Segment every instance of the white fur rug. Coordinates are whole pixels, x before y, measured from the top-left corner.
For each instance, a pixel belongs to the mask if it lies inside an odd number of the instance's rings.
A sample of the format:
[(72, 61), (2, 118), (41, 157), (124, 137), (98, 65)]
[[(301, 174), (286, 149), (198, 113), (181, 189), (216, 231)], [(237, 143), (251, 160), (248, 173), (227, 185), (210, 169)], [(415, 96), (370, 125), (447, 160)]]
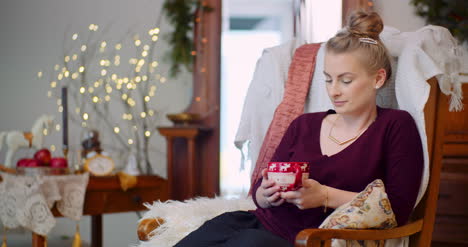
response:
[(149, 218), (162, 218), (166, 221), (153, 232), (153, 236), (148, 242), (140, 241), (139, 247), (171, 247), (184, 237), (201, 226), (206, 221), (225, 212), (244, 210), (242, 211), (252, 210), (256, 208), (252, 198), (230, 199), (220, 198), (222, 197), (212, 198), (201, 197), (184, 201), (167, 201), (165, 202), (157, 201), (152, 204), (144, 204), (150, 210), (145, 213), (141, 220)]

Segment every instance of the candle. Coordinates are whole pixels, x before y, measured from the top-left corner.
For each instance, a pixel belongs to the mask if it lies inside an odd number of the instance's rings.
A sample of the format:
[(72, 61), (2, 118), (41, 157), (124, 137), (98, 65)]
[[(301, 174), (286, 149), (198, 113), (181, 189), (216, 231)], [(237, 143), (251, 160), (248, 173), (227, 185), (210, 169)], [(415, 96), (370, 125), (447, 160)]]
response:
[(64, 154), (68, 149), (68, 111), (67, 92), (67, 87), (62, 87), (61, 94), (62, 105), (63, 109), (62, 113), (62, 117), (63, 135), (62, 133), (63, 146)]

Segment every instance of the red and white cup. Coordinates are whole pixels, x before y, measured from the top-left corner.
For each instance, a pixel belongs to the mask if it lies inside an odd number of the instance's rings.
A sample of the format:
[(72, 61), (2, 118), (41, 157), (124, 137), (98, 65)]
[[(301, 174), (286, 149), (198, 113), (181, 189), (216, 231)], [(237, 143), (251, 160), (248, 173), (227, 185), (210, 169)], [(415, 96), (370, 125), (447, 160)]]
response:
[(268, 162), (268, 179), (273, 180), (279, 186), (281, 191), (293, 191), (297, 190), (302, 187), (302, 183), (303, 179), (309, 179), (309, 162)]

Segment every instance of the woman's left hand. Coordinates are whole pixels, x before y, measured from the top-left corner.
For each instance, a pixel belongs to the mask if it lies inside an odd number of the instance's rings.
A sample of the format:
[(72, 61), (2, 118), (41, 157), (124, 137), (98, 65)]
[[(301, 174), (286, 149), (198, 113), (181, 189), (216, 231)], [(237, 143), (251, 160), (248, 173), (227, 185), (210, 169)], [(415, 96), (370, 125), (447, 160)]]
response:
[(296, 191), (281, 192), (280, 196), (288, 202), (296, 205), (300, 209), (306, 209), (319, 207), (324, 205), (327, 196), (326, 187), (315, 180), (311, 179), (303, 179), (303, 187)]

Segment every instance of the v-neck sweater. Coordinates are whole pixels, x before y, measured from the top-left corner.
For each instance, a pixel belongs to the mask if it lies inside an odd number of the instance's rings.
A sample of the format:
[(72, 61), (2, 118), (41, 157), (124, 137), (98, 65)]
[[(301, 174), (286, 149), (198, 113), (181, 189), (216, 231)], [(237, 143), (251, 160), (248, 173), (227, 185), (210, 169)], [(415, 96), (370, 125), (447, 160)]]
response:
[[(307, 113), (300, 116), (291, 123), (281, 141), (271, 161), (309, 161), (310, 167), (309, 177), (324, 185), (338, 189), (354, 192), (360, 192), (370, 183), (376, 179), (382, 179), (394, 213), (399, 226), (406, 223), (413, 209), (417, 196), (424, 166), (422, 144), (415, 122), (409, 113), (405, 111), (377, 107), (377, 116), (375, 121), (352, 143), (340, 152), (330, 156), (322, 154), (320, 143), (320, 133), (323, 119), (329, 114), (335, 114), (334, 110), (316, 113)], [(253, 199), (258, 208), (253, 212), (268, 230), (292, 242), (301, 230), (307, 228), (317, 228), (331, 212), (324, 213), (322, 207), (301, 210), (291, 203), (286, 202), (279, 206), (264, 209), (259, 206), (256, 199), (256, 191), (262, 182), (261, 178), (254, 186)]]

